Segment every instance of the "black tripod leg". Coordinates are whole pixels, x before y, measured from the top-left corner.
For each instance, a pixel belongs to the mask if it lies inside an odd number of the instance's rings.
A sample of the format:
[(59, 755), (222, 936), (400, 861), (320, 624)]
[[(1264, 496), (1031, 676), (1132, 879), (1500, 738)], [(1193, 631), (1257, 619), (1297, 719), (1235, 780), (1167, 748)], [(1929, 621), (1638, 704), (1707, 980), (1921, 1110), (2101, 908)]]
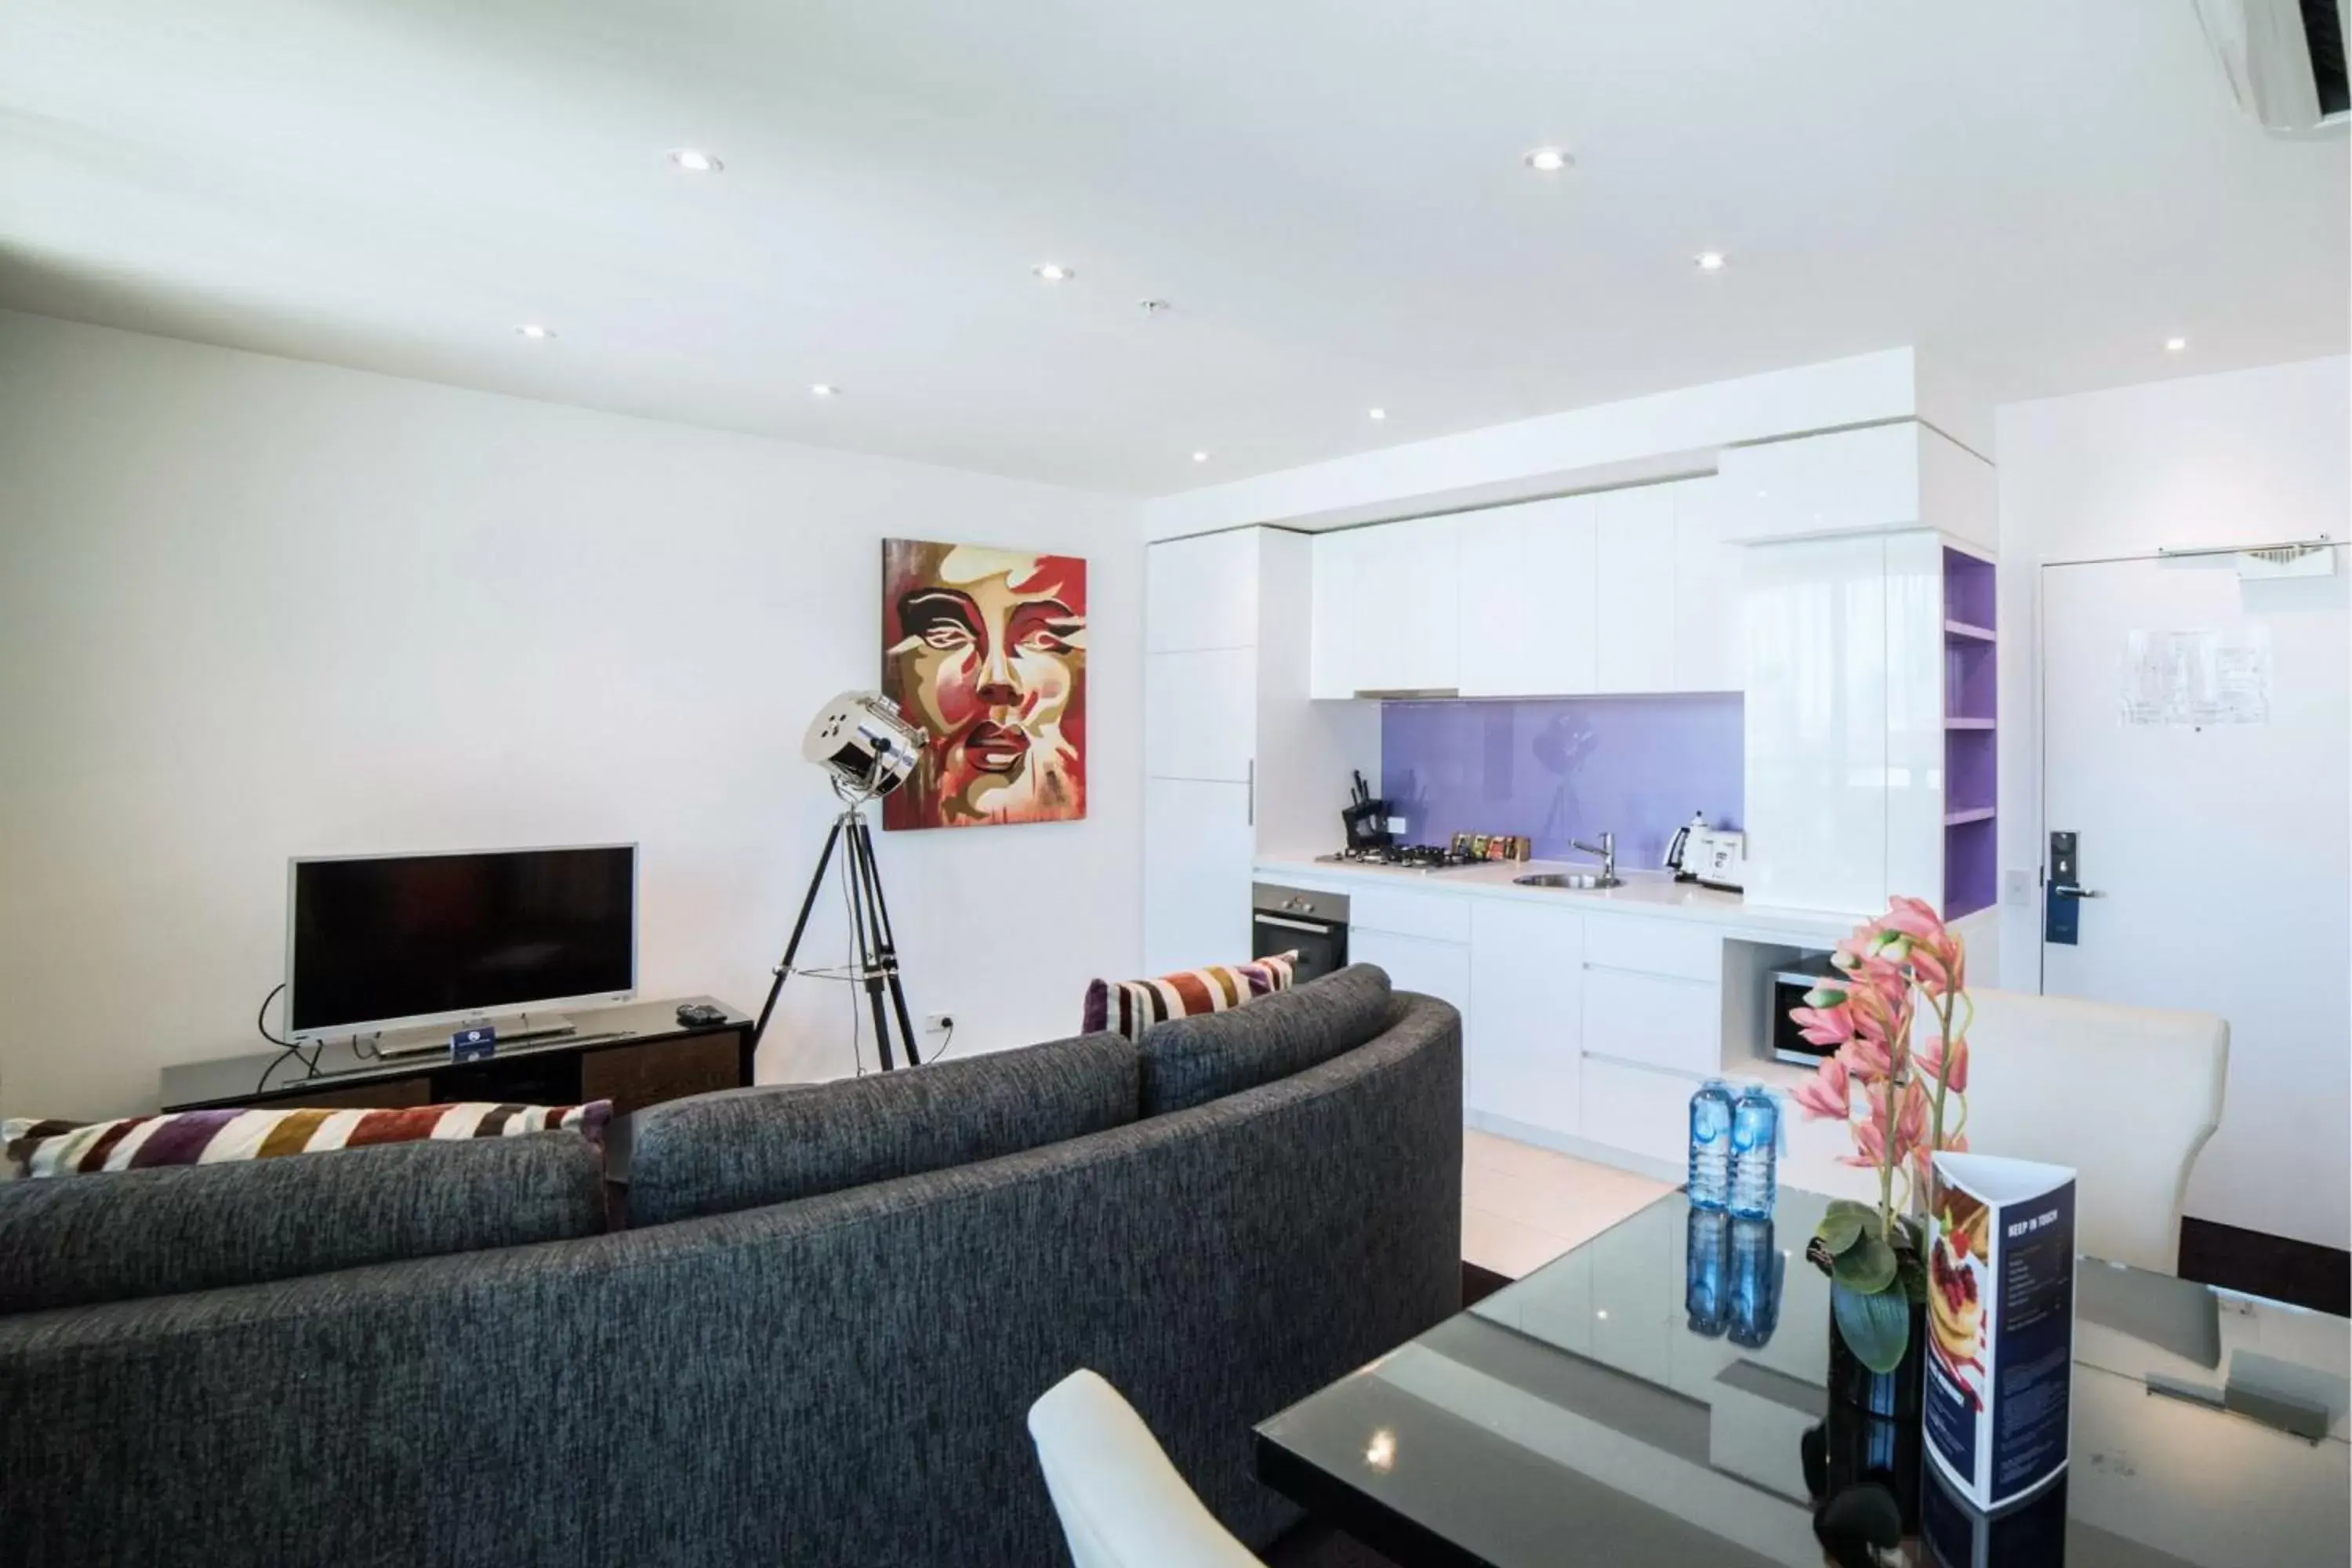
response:
[(751, 1044), (755, 1053), (776, 1006), (782, 987), (789, 974), (842, 830), (842, 822), (837, 818), (827, 837), (790, 938), (754, 1028)]
[(914, 1028), (903, 989), (895, 942), (895, 932), (888, 913), (874, 854), (870, 830), (861, 818), (854, 829), (863, 843), (863, 856), (879, 940), (878, 952), (909, 1065), (919, 1065)]
[(873, 1016), (880, 1063), (885, 1071), (895, 1069), (896, 1063), (883, 998), (887, 958), (878, 911), (872, 901), (873, 883), (863, 820), (852, 820), (847, 848), (847, 872), (860, 970)]

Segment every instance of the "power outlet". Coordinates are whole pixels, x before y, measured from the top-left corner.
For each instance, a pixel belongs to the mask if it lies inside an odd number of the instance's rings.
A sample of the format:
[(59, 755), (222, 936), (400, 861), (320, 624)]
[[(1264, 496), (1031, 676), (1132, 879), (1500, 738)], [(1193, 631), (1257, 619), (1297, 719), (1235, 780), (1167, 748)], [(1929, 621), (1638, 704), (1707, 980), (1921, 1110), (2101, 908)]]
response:
[(955, 1026), (955, 1020), (952, 1015), (945, 1013), (925, 1014), (923, 1028), (925, 1033), (935, 1035), (951, 1032)]

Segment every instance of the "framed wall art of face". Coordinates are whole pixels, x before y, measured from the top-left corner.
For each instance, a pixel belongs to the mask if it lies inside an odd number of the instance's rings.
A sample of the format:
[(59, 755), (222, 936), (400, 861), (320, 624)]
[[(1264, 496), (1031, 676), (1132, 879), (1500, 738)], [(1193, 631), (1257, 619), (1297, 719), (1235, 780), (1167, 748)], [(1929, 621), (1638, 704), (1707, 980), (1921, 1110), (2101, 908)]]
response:
[(922, 758), (908, 783), (882, 801), (886, 830), (1079, 820), (1086, 811), (1085, 736), (1087, 572), (1083, 558), (959, 544), (886, 539), (883, 545), (883, 690), (928, 736)]

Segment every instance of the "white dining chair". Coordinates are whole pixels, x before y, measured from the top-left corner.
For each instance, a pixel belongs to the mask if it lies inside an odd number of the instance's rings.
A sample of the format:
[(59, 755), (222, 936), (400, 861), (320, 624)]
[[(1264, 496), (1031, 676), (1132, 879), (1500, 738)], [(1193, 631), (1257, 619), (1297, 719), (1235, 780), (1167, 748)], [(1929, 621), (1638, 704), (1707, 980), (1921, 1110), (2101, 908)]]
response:
[(1179, 1475), (1141, 1418), (1110, 1384), (1091, 1370), (1079, 1369), (1055, 1385), (1032, 1405), (1027, 1421), (1053, 1501), (1077, 1568), (1262, 1568), (1261, 1563), (1222, 1527)]
[(2076, 1169), (2076, 1245), (2084, 1254), (2156, 1272), (2177, 1274), (2182, 1206), (2195, 1159), (2221, 1120), (2229, 1047), (2229, 1025), (2215, 1015), (1977, 989), (1970, 1047), (1968, 1134), (1971, 1152), (2069, 1165)]

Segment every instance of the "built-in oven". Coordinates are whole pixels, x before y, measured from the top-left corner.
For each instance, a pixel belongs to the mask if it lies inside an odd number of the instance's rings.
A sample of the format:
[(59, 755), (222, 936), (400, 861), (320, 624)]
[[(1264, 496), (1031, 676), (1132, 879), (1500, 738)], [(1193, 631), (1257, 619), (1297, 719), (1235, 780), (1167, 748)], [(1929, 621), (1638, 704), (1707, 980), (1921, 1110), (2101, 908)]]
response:
[(1806, 994), (1826, 984), (1843, 988), (1843, 982), (1826, 953), (1815, 960), (1808, 959), (1769, 974), (1764, 1044), (1765, 1053), (1777, 1061), (1812, 1068), (1835, 1053), (1836, 1046), (1817, 1046), (1804, 1039), (1799, 1026), (1790, 1016), (1793, 1009), (1806, 1005)]
[(1347, 966), (1349, 900), (1346, 895), (1257, 882), (1252, 889), (1252, 957), (1256, 958), (1295, 953), (1294, 984), (1301, 984)]

